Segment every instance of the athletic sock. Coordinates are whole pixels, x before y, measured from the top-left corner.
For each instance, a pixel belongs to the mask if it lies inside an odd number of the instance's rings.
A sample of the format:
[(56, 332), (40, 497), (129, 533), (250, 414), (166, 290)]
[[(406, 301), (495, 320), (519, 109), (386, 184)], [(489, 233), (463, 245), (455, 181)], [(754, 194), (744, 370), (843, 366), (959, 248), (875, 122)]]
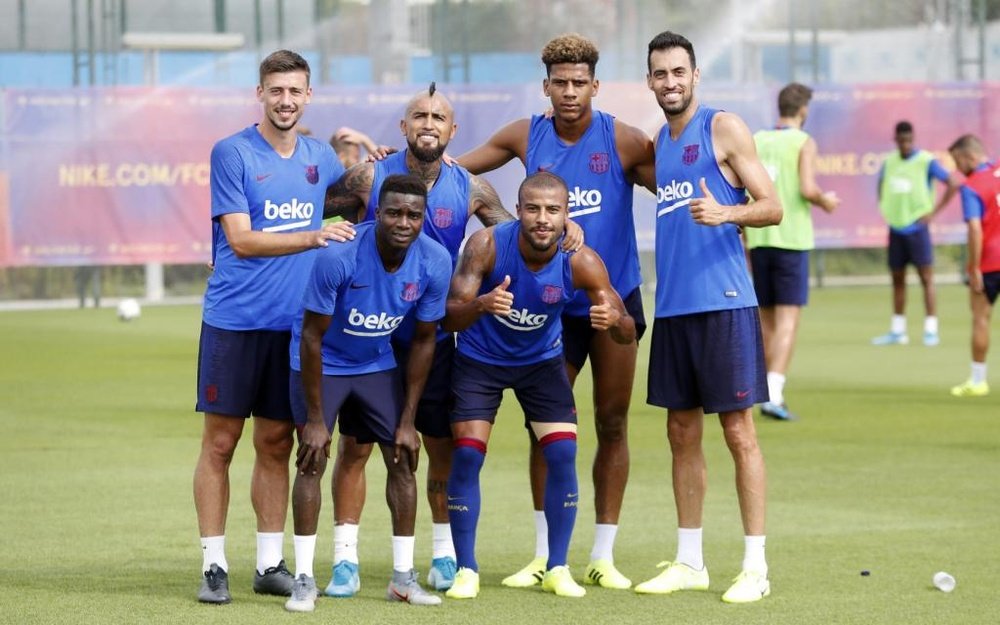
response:
[(296, 577), (303, 574), (314, 578), (313, 568), (317, 535), (302, 536), (293, 534), (293, 541), (295, 556), (295, 565)]
[(594, 542), (590, 557), (591, 561), (606, 560), (613, 563), (613, 548), (618, 528), (618, 524), (596, 524)]
[(413, 559), (415, 540), (415, 536), (392, 536), (393, 567), (394, 571), (404, 573), (411, 571), (413, 568)]
[(540, 443), (547, 465), (547, 473), (544, 502), (546, 519), (548, 527), (549, 556), (547, 563), (547, 569), (567, 564), (569, 543), (575, 523), (579, 493), (575, 463), (577, 451), (576, 433), (570, 432), (555, 432), (540, 438)]
[(924, 333), (937, 334), (939, 330), (938, 318), (935, 316), (926, 316), (924, 323)]
[(447, 486), (448, 508), (457, 567), (479, 571), (475, 556), (476, 531), (480, 509), (481, 496), (479, 479), (486, 453), (486, 445), (483, 441), (472, 438), (457, 438), (454, 442), (451, 470)]
[(675, 561), (686, 565), (695, 570), (700, 570), (704, 568), (704, 564), (702, 546), (702, 536), (703, 532), (702, 528), (678, 528), (678, 541), (677, 554)]
[(765, 536), (745, 536), (745, 552), (742, 567), (744, 571), (754, 571), (762, 574), (766, 577), (768, 570), (765, 555)]
[(891, 333), (899, 335), (905, 335), (907, 331), (907, 320), (905, 315), (897, 315), (893, 314), (891, 320)]
[(432, 528), (432, 558), (435, 559), (445, 557), (455, 558), (455, 552), (452, 538), (451, 527), (449, 523), (433, 523)]
[(547, 559), (549, 554), (548, 539), (548, 525), (545, 516), (545, 510), (534, 510), (536, 536), (535, 559), (543, 557)]
[(213, 563), (223, 570), (228, 572), (228, 565), (225, 554), (225, 535), (205, 537), (200, 538), (203, 554), (203, 572), (207, 572)]
[(971, 381), (976, 384), (984, 383), (987, 379), (987, 362), (971, 362)]
[(355, 564), (359, 564), (358, 549), (358, 542), (359, 526), (356, 524), (339, 524), (334, 526), (334, 555), (333, 560), (334, 564), (345, 560)]
[(256, 540), (257, 546), (257, 561), (256, 566), (258, 573), (262, 574), (269, 568), (277, 566), (282, 561), (283, 545), (283, 540), (284, 536), (283, 532), (257, 532)]
[(776, 404), (784, 404), (783, 390), (786, 380), (786, 376), (782, 373), (768, 371), (766, 375), (769, 397), (769, 401)]

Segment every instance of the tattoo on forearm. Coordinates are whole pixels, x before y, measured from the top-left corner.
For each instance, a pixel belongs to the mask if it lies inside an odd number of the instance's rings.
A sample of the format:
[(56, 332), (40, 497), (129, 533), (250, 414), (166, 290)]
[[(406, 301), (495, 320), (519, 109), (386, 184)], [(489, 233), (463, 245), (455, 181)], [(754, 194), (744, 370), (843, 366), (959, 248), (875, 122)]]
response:
[(487, 227), (516, 219), (513, 215), (505, 209), (495, 189), (487, 182), (477, 177), (471, 177), (470, 182), (470, 204), (479, 220)]
[(367, 162), (349, 169), (327, 192), (324, 209), (324, 218), (339, 216), (350, 221), (357, 222), (363, 219), (366, 206), (366, 200), (370, 193), (373, 180), (373, 169)]

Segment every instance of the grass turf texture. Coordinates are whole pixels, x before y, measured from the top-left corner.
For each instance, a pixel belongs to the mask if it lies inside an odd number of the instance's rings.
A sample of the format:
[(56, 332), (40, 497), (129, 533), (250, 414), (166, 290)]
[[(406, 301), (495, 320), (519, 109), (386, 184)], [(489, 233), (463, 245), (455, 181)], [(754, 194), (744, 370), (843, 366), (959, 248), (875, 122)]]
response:
[[(369, 464), (369, 496), (361, 533), (362, 591), (352, 600), (321, 599), (313, 615), (287, 615), (279, 598), (256, 596), (250, 590), (255, 554), (249, 482), (252, 453), (249, 428), (234, 459), (227, 543), (233, 604), (219, 607), (196, 604), (200, 559), (190, 482), (200, 440), (201, 418), (193, 412), (199, 310), (195, 307), (146, 307), (140, 320), (122, 324), (109, 309), (0, 313), (0, 490), (4, 494), (0, 523), (5, 565), (0, 570), (0, 623), (233, 623), (266, 622), (423, 623), (813, 623), (996, 623), (995, 583), (998, 578), (1000, 441), (1000, 362), (993, 353), (993, 397), (955, 400), (947, 389), (967, 377), (969, 321), (966, 292), (960, 287), (939, 288), (942, 345), (930, 349), (920, 345), (919, 289), (910, 288), (911, 346), (872, 347), (868, 340), (888, 328), (888, 288), (815, 289), (805, 315), (786, 395), (800, 423), (756, 420), (769, 471), (768, 552), (773, 594), (757, 605), (729, 606), (719, 600), (741, 563), (742, 537), (730, 462), (716, 418), (707, 420), (705, 442), (710, 484), (705, 507), (705, 558), (712, 576), (711, 590), (660, 597), (590, 587), (583, 600), (560, 599), (534, 590), (504, 589), (498, 582), (531, 559), (534, 536), (527, 485), (525, 436), (514, 397), (506, 398), (483, 471), (484, 503), (477, 544), (483, 586), (479, 599), (424, 609), (385, 602), (383, 596), (391, 565), (388, 516), (382, 494), (384, 471), (376, 459)], [(616, 563), (635, 583), (654, 576), (656, 562), (673, 557), (676, 536), (663, 412), (645, 405), (645, 341), (642, 348), (630, 429), (632, 468), (616, 549)], [(593, 529), (591, 462), (594, 446), (588, 371), (579, 377), (581, 507), (569, 561), (579, 581), (588, 559)], [(315, 569), (321, 589), (330, 577), (332, 505), (326, 491)], [(416, 563), (424, 576), (430, 559), (430, 522), (421, 486)], [(958, 578), (957, 590), (949, 595), (932, 589), (931, 576), (942, 569)], [(284, 551), (293, 569), (289, 519)]]

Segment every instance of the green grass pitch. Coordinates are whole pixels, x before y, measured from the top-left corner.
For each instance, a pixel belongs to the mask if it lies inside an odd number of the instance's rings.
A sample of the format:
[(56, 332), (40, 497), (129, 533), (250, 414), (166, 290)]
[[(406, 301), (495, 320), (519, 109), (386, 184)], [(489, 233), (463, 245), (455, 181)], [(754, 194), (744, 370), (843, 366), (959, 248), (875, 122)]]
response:
[[(478, 547), (483, 587), (479, 599), (428, 609), (388, 603), (382, 598), (391, 563), (388, 519), (382, 491), (384, 472), (375, 459), (369, 465), (369, 498), (361, 531), (362, 591), (352, 600), (321, 599), (312, 615), (285, 614), (281, 599), (251, 593), (255, 527), (249, 501), (249, 430), (234, 459), (227, 542), (233, 603), (219, 608), (195, 603), (201, 561), (190, 485), (202, 423), (193, 410), (199, 308), (147, 306), (140, 320), (122, 324), (111, 309), (0, 313), (0, 553), (0, 623), (515, 623), (964, 624), (997, 622), (996, 588), (1000, 567), (1000, 360), (992, 354), (994, 395), (983, 399), (952, 399), (947, 390), (968, 375), (969, 312), (962, 287), (940, 287), (941, 346), (871, 347), (868, 340), (888, 329), (889, 288), (819, 288), (806, 311), (787, 389), (788, 402), (804, 418), (795, 424), (756, 420), (769, 474), (768, 551), (773, 593), (757, 605), (729, 606), (719, 600), (742, 560), (742, 537), (729, 458), (714, 416), (705, 429), (710, 486), (705, 507), (705, 556), (712, 578), (711, 590), (659, 597), (593, 588), (580, 600), (555, 598), (538, 590), (502, 589), (499, 580), (531, 559), (534, 537), (526, 472), (527, 442), (514, 398), (505, 399), (483, 473), (484, 500)], [(663, 411), (646, 406), (644, 341), (630, 425), (632, 468), (616, 550), (618, 567), (637, 583), (655, 575), (657, 562), (673, 557), (676, 537)], [(587, 563), (593, 529), (592, 488), (589, 475), (594, 443), (587, 371), (579, 383), (581, 507), (569, 561), (578, 579)], [(330, 576), (332, 508), (327, 491), (317, 553), (317, 581), (324, 586)], [(430, 525), (422, 487), (416, 562), (424, 572), (430, 559)], [(939, 569), (952, 573), (959, 582), (953, 594), (935, 591), (930, 578)], [(922, 324), (917, 289), (910, 287), (911, 339)], [(284, 551), (292, 560), (290, 521)]]

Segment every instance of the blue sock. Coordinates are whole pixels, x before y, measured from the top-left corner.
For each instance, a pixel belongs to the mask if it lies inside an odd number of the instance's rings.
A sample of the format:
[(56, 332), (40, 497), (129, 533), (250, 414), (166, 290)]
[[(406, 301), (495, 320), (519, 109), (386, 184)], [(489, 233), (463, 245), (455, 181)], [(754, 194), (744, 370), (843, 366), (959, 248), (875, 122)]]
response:
[(478, 571), (478, 565), (475, 558), (476, 531), (480, 509), (481, 498), (479, 480), (480, 472), (485, 460), (486, 446), (484, 442), (474, 438), (457, 438), (454, 442), (451, 471), (449, 477), (447, 491), (449, 517), (458, 567)]
[(545, 488), (544, 510), (548, 528), (549, 555), (547, 563), (547, 569), (567, 564), (569, 543), (576, 519), (578, 498), (578, 486), (575, 463), (577, 449), (576, 434), (569, 432), (557, 432), (543, 437), (540, 442), (547, 465), (547, 476)]

